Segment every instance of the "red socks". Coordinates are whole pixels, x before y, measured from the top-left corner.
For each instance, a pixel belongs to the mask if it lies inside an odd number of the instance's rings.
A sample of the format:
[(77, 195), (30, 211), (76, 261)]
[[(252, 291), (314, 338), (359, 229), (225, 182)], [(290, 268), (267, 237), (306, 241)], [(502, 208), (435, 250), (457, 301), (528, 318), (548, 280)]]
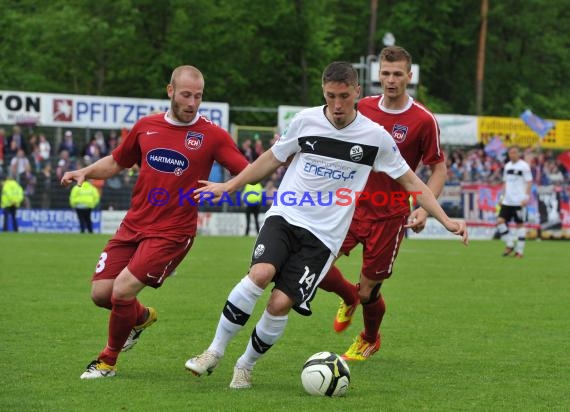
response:
[(319, 288), (329, 292), (333, 292), (342, 298), (347, 305), (351, 305), (355, 303), (358, 298), (358, 291), (357, 286), (347, 281), (343, 276), (339, 269), (333, 265), (319, 285)]
[(378, 300), (370, 304), (362, 304), (363, 311), (364, 325), (365, 326), (363, 338), (368, 342), (374, 343), (378, 337), (380, 325), (386, 309), (384, 300), (381, 294)]
[(141, 325), (146, 322), (147, 319), (149, 314), (148, 313), (147, 308), (143, 305), (137, 300), (136, 301), (136, 305), (137, 317), (136, 321), (135, 326), (137, 326)]
[(122, 300), (111, 297), (112, 307), (109, 323), (109, 333), (107, 345), (104, 350), (100, 353), (98, 359), (110, 365), (115, 365), (119, 354), (131, 331), (135, 325), (144, 323), (146, 316), (146, 308), (135, 298), (131, 300)]

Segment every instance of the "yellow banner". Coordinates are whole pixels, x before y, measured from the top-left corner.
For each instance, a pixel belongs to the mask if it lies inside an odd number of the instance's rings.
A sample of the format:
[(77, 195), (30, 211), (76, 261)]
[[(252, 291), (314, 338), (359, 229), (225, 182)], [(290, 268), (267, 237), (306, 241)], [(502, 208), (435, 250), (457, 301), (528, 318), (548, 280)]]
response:
[(489, 117), (483, 116), (478, 118), (478, 142), (486, 144), (495, 136), (499, 136), (504, 143), (508, 145), (518, 145), (522, 147), (537, 146), (554, 149), (570, 149), (570, 121), (558, 120), (552, 120), (555, 126), (542, 140), (539, 135), (527, 126), (522, 119), (518, 118), (502, 117)]

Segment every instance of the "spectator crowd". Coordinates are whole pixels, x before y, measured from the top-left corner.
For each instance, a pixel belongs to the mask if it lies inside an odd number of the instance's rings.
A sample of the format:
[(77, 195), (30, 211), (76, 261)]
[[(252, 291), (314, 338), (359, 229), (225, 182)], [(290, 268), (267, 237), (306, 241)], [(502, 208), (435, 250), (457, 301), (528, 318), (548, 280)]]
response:
[[(483, 147), (475, 148), (452, 148), (445, 151), (447, 170), (447, 183), (479, 183), (498, 184), (502, 183), (502, 175), (503, 167), (506, 162), (506, 150), (496, 153), (487, 153)], [(546, 185), (566, 183), (570, 183), (569, 172), (562, 162), (558, 160), (557, 156), (553, 150), (543, 150), (535, 148), (525, 148), (523, 152), (523, 158), (531, 167), (533, 178), (533, 183), (539, 185)], [(429, 168), (420, 166), (419, 174), (425, 181), (429, 176)]]
[[(24, 189), (25, 198), (22, 207), (27, 208), (68, 208), (69, 191), (59, 186), (59, 182), (64, 173), (90, 164), (110, 153), (120, 143), (121, 137), (117, 131), (109, 131), (107, 135), (102, 131), (96, 131), (92, 137), (87, 138), (79, 138), (70, 130), (65, 131), (60, 139), (29, 129), (25, 132), (21, 126), (17, 125), (10, 127), (0, 127), (0, 179), (4, 179), (9, 176), (13, 177)], [(105, 189), (116, 190), (127, 186), (132, 187), (132, 179), (136, 171), (131, 170), (125, 172), (123, 177), (105, 183)], [(128, 207), (128, 203), (124, 205), (109, 203), (106, 208), (115, 208)], [(99, 190), (104, 191), (103, 182), (95, 182)]]

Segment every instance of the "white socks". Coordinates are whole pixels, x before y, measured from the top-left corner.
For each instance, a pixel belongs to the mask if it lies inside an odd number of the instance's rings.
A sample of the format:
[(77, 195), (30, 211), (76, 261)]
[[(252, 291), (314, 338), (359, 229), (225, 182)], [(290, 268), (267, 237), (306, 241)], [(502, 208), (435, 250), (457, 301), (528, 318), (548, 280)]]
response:
[(509, 229), (506, 223), (502, 223), (498, 225), (497, 226), (501, 239), (505, 242), (506, 247), (512, 248), (514, 245), (514, 240), (509, 231)]
[(285, 329), (288, 320), (288, 316), (274, 316), (270, 314), (265, 310), (252, 333), (251, 337), (245, 352), (237, 361), (236, 366), (251, 370), (259, 358), (272, 347), (272, 346), (282, 335)]
[(246, 275), (231, 291), (225, 304), (216, 331), (215, 336), (208, 350), (214, 352), (220, 357), (224, 355), (226, 347), (230, 341), (243, 327), (249, 318), (259, 297), (263, 294), (263, 289), (254, 284), (252, 280)]
[(526, 228), (524, 227), (519, 227), (521, 228), (517, 228), (517, 233), (518, 239), (517, 244), (515, 250), (515, 252), (521, 255), (523, 255), (524, 251), (526, 236)]

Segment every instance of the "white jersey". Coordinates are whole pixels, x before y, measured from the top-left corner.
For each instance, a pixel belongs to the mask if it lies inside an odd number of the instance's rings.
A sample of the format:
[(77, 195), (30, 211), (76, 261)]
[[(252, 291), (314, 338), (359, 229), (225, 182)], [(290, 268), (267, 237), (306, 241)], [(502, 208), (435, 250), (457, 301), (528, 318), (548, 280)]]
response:
[(271, 149), (278, 160), (285, 162), (291, 155), (295, 155), (280, 185), (276, 196), (266, 216), (279, 215), (291, 224), (307, 229), (323, 242), (336, 256), (348, 230), (355, 207), (355, 193), (363, 190), (371, 170), (387, 173), (391, 178), (398, 178), (410, 169), (401, 155), (391, 135), (381, 126), (359, 113), (353, 121), (342, 129), (337, 129), (325, 116), (326, 105), (303, 110), (296, 115), (285, 132)]
[(503, 178), (505, 185), (504, 196), (502, 204), (509, 206), (521, 206), (521, 202), (527, 198), (527, 184), (532, 181), (532, 175), (530, 167), (528, 163), (521, 159), (514, 163), (510, 161), (505, 165), (503, 173)]

